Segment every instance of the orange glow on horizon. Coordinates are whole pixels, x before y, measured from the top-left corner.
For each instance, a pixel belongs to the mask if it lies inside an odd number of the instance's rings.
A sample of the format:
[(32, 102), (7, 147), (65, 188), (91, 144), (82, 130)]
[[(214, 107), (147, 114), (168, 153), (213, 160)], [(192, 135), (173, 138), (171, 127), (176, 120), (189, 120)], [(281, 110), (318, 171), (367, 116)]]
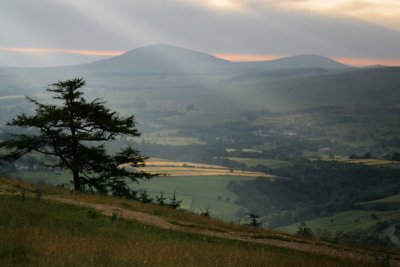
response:
[(92, 56), (118, 56), (126, 52), (127, 51), (119, 50), (84, 50), (76, 49), (78, 50), (68, 49), (55, 49), (49, 48), (51, 49), (45, 48), (0, 48), (0, 50), (5, 51), (11, 52), (28, 53), (61, 53), (74, 54)]
[[(62, 49), (34, 48), (0, 48), (0, 51), (4, 51), (20, 53), (31, 53), (35, 54), (52, 53), (62, 53), (82, 55), (91, 56), (119, 56), (127, 52), (123, 50), (102, 50)], [(378, 64), (388, 66), (400, 66), (400, 59), (376, 58), (349, 57), (337, 56), (332, 56), (331, 58), (344, 64), (355, 66), (369, 66)], [(216, 53), (214, 56), (227, 60), (235, 62), (240, 62), (269, 61), (279, 59), (288, 55), (245, 54)]]
[(379, 65), (377, 64), (388, 66), (400, 66), (400, 59), (395, 59), (375, 58), (365, 58), (345, 57), (333, 57), (333, 59), (345, 64), (355, 66), (366, 66)]
[[(388, 66), (400, 66), (400, 59), (371, 58), (349, 57), (343, 57), (337, 56), (339, 57), (331, 57), (332, 59), (337, 61), (341, 63), (353, 66), (369, 66), (378, 64)], [(267, 61), (274, 60), (287, 56), (277, 55), (266, 55), (244, 54), (229, 54), (219, 53), (214, 56), (224, 59), (235, 62), (242, 62), (263, 61)]]
[(249, 61), (247, 62), (256, 61), (266, 61), (278, 59), (283, 57), (284, 56), (276, 55), (266, 55), (246, 54), (233, 54), (217, 53), (219, 54), (214, 54), (216, 57), (231, 61), (238, 62), (244, 62)]

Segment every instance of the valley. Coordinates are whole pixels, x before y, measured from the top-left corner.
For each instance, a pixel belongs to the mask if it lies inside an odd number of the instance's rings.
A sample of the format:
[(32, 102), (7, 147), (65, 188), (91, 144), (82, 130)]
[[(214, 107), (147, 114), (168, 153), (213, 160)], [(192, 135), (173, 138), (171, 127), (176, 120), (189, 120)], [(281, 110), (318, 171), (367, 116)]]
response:
[[(369, 165), (379, 176), (391, 169), (396, 177), (400, 164), (396, 155), (400, 149), (399, 85), (400, 67), (383, 67), (366, 69), (349, 67), (322, 57), (306, 56), (289, 58), (265, 63), (236, 63), (216, 58), (206, 54), (170, 46), (158, 45), (133, 50), (118, 57), (88, 64), (56, 68), (0, 68), (0, 80), (3, 85), (0, 98), (2, 114), (0, 118), (3, 124), (20, 112), (32, 113), (31, 107), (18, 95), (26, 95), (44, 101), (49, 101), (42, 89), (56, 80), (74, 77), (84, 77), (89, 82), (85, 93), (92, 99), (100, 97), (123, 115), (134, 114), (142, 136), (134, 139), (118, 139), (107, 145), (107, 150), (113, 152), (130, 143), (145, 155), (163, 160), (151, 159), (146, 167), (147, 171), (167, 173), (168, 176), (130, 185), (136, 190), (146, 190), (153, 198), (162, 191), (169, 197), (175, 192), (182, 201), (183, 208), (196, 212), (209, 208), (213, 217), (239, 222), (251, 212), (261, 216), (265, 227), (294, 229), (303, 221), (311, 225), (315, 233), (325, 231), (336, 232), (339, 228), (324, 223), (322, 227), (313, 220), (335, 217), (336, 213), (358, 211), (348, 203), (334, 209), (310, 210), (311, 203), (304, 204), (301, 209), (293, 210), (271, 204), (275, 194), (260, 192), (241, 195), (233, 188), (246, 187), (260, 177), (273, 183), (281, 173), (293, 167), (307, 165), (307, 161), (353, 164), (355, 169), (360, 164)], [(56, 174), (51, 171), (41, 169), (41, 158), (34, 156), (21, 159), (17, 169), (22, 167), (15, 176), (31, 182), (69, 185), (69, 173)], [(381, 195), (360, 200), (369, 201), (390, 197), (400, 192), (396, 181), (391, 191), (384, 190)], [(371, 213), (390, 212), (397, 214), (398, 207), (384, 204), (370, 209)], [(398, 216), (383, 216), (370, 224), (381, 222), (395, 223), (399, 221)], [(4, 166), (3, 173), (9, 175), (15, 173), (15, 166)], [(7, 138), (9, 129), (2, 127), (1, 139)], [(362, 224), (355, 223), (351, 230), (366, 229)], [(375, 235), (372, 226), (366, 230), (366, 236)], [(260, 209), (258, 203), (272, 208), (273, 212), (267, 208)], [(365, 182), (361, 176), (354, 186)], [(327, 181), (328, 192), (334, 190)], [(287, 183), (286, 190), (290, 191), (291, 183)], [(298, 194), (308, 194), (302, 188)], [(319, 175), (321, 182), (328, 178)], [(167, 59), (158, 55), (169, 55)], [(351, 165), (340, 165), (341, 169)], [(28, 166), (29, 170), (23, 170), (23, 166)], [(384, 240), (384, 245), (391, 245)]]

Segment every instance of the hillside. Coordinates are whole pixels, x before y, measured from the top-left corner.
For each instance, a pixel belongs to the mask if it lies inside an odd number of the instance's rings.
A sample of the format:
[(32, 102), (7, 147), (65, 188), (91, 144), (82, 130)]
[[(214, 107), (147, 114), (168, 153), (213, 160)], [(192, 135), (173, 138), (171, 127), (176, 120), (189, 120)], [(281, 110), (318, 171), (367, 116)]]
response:
[(143, 73), (181, 73), (202, 72), (211, 73), (217, 71), (223, 71), (229, 68), (234, 68), (233, 63), (213, 56), (208, 54), (191, 50), (168, 45), (159, 44), (139, 48), (131, 50), (119, 56), (114, 57), (91, 63), (92, 64), (83, 65), (84, 69), (100, 71), (120, 72)]
[(394, 266), (399, 265), (400, 256), (397, 251), (368, 249), (323, 241), (300, 238), (281, 233), (218, 221), (178, 210), (117, 198), (78, 194), (53, 187), (36, 188), (32, 185), (1, 178), (0, 210), (2, 215), (0, 221), (0, 262), (2, 266), (61, 266), (187, 266), (279, 266), (376, 266), (376, 264), (387, 264), (388, 257)]
[(250, 68), (260, 68), (265, 70), (282, 69), (293, 69), (312, 68), (335, 69), (339, 69), (348, 68), (348, 66), (346, 65), (331, 59), (327, 57), (316, 55), (300, 55), (296, 56), (285, 57), (274, 60), (255, 62), (250, 62), (238, 63), (239, 65), (244, 66)]
[[(252, 212), (261, 216), (265, 225), (295, 232), (300, 222), (305, 222), (322, 235), (329, 231), (330, 235), (337, 238), (364, 230), (390, 245), (378, 223), (385, 222), (392, 226), (399, 221), (397, 203), (383, 206), (397, 211), (393, 214), (379, 207), (362, 206), (371, 212), (360, 213), (358, 203), (379, 200), (399, 194), (397, 184), (373, 182), (368, 188), (384, 191), (373, 198), (353, 199), (348, 197), (366, 193), (345, 191), (341, 188), (364, 188), (366, 177), (361, 177), (350, 186), (341, 186), (341, 182), (331, 187), (322, 179), (311, 183), (318, 186), (314, 192), (327, 194), (315, 197), (309, 189), (313, 187), (301, 182), (291, 183), (288, 179), (278, 182), (272, 182), (281, 168), (290, 168), (298, 159), (311, 160), (321, 159), (347, 161), (350, 155), (364, 155), (368, 152), (373, 163), (384, 168), (398, 169), (400, 164), (389, 159), (400, 149), (399, 128), (400, 68), (350, 68), (318, 56), (294, 57), (273, 62), (273, 70), (263, 66), (266, 62), (254, 63), (253, 67), (222, 60), (208, 54), (165, 45), (157, 45), (131, 50), (124, 55), (90, 64), (56, 68), (0, 68), (0, 121), (3, 125), (20, 112), (31, 113), (33, 108), (24, 100), (24, 94), (46, 104), (49, 100), (42, 90), (49, 84), (73, 77), (84, 77), (88, 82), (84, 92), (88, 99), (103, 98), (112, 109), (124, 114), (135, 115), (138, 128), (143, 135), (139, 138), (117, 140), (106, 147), (111, 153), (129, 144), (148, 156), (178, 162), (171, 166), (160, 166), (161, 162), (150, 162), (146, 170), (164, 172), (173, 175), (166, 177), (159, 177), (132, 187), (139, 191), (144, 190), (152, 197), (158, 196), (162, 190), (167, 198), (175, 193), (182, 201), (182, 208), (197, 213), (209, 207), (213, 217), (237, 222)], [(42, 158), (28, 157), (17, 166), (4, 167), (4, 172), (37, 184), (69, 185), (68, 173), (58, 174), (41, 168)], [(7, 139), (9, 129), (3, 126), (0, 139)], [(342, 220), (342, 214), (352, 214), (353, 221)], [(327, 203), (327, 195), (334, 199), (327, 208), (320, 204)], [(330, 180), (347, 178), (340, 172)], [(268, 190), (271, 186), (281, 186), (282, 191)], [(298, 177), (300, 168), (295, 168), (291, 177)], [(336, 221), (342, 223), (343, 228), (334, 226)], [(272, 197), (274, 206), (269, 207)], [(369, 240), (366, 244), (377, 245)], [(352, 232), (342, 232), (347, 228)]]
[[(227, 189), (228, 184), (233, 181), (244, 181), (253, 180), (259, 177), (272, 180), (273, 176), (263, 173), (239, 170), (216, 165), (174, 161), (162, 159), (150, 158), (147, 162), (145, 167), (140, 169), (148, 172), (164, 174), (167, 176), (156, 177), (148, 181), (142, 181), (140, 184), (132, 183), (131, 187), (138, 191), (145, 190), (153, 199), (162, 192), (166, 197), (170, 197), (175, 193), (182, 202), (181, 207), (194, 213), (209, 207), (213, 217), (232, 221), (236, 221), (241, 219), (237, 212), (242, 208), (235, 203), (238, 199), (236, 195), (231, 192)], [(39, 184), (59, 185), (70, 186), (71, 175), (68, 171), (57, 174), (51, 171), (42, 169), (34, 169), (33, 166), (24, 166), (23, 170), (17, 171), (11, 175), (28, 182)]]
[(256, 95), (261, 99), (265, 99), (268, 105), (276, 109), (284, 111), (308, 108), (327, 105), (338, 105), (353, 108), (387, 107), (396, 106), (400, 98), (400, 93), (398, 86), (400, 79), (400, 67), (392, 67), (390, 68), (368, 69), (354, 69), (345, 71), (318, 73), (306, 76), (296, 77), (285, 77), (278, 79), (272, 79), (267, 75), (249, 76), (251, 77), (241, 76), (237, 81), (244, 87), (250, 89), (246, 92), (251, 95)]

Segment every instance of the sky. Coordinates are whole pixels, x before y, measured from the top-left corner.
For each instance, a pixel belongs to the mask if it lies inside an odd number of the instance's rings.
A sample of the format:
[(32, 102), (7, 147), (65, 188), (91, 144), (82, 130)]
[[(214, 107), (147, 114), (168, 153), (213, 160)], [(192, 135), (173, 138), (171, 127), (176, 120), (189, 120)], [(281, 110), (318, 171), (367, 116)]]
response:
[(268, 60), (286, 56), (305, 54), (315, 54), (327, 56), (352, 65), (371, 65), (375, 64), (400, 65), (400, 0), (145, 0), (0, 0), (0, 66), (46, 66), (79, 64), (121, 54), (135, 48), (155, 44), (168, 44), (204, 52), (235, 61)]

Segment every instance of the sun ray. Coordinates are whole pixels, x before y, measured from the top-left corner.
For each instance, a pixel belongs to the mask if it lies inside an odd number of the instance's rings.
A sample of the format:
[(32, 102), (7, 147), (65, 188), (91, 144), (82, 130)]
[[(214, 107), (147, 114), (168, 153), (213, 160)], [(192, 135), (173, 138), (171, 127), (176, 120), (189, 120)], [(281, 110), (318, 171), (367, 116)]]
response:
[(30, 53), (61, 53), (74, 54), (92, 56), (117, 56), (122, 54), (126, 51), (120, 50), (92, 50), (70, 49), (65, 49), (45, 48), (0, 48), (0, 50), (9, 52)]

